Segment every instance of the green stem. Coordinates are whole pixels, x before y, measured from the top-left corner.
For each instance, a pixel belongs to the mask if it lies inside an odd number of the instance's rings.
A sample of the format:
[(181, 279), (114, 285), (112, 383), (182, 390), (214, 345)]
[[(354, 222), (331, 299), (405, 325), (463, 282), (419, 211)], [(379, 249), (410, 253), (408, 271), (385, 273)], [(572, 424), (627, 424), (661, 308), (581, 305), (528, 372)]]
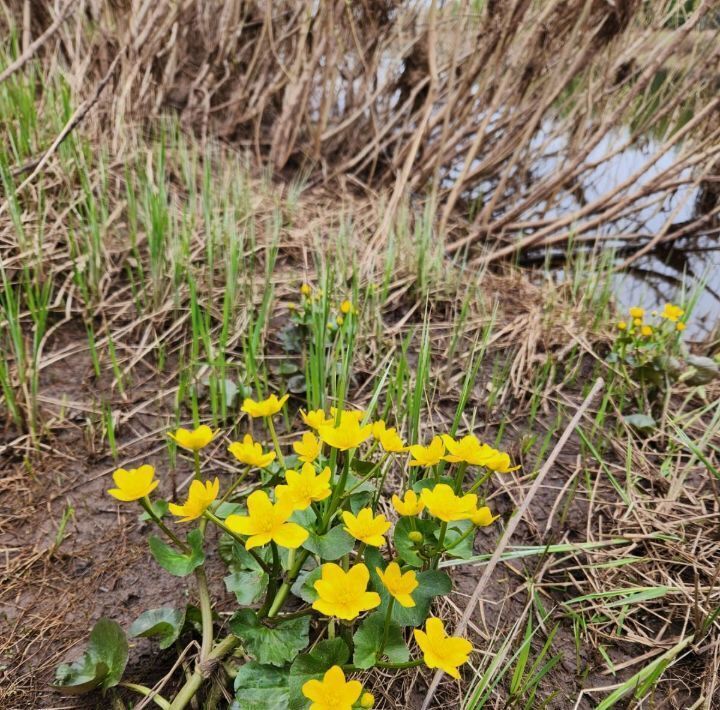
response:
[(443, 522), (441, 525), (438, 543), (437, 548), (437, 552), (433, 555), (432, 564), (432, 568), (436, 569), (438, 565), (439, 559), (442, 553), (447, 529), (447, 522)]
[[(384, 471), (373, 498), (371, 509), (375, 512), (383, 487), (388, 473), (390, 469), (389, 465)], [(381, 460), (380, 465), (382, 466), (386, 461), (390, 454), (386, 454)]]
[[(195, 575), (198, 587), (199, 602), (201, 615), (202, 633), (202, 639), (200, 657), (200, 662), (204, 663), (207, 659), (212, 649), (214, 637), (213, 632), (213, 626), (212, 609), (206, 573), (202, 565), (195, 569)], [(201, 519), (199, 526), (201, 532), (204, 538), (205, 529), (207, 524), (207, 519)]]
[(297, 557), (293, 566), (289, 572), (286, 580), (279, 589), (267, 614), (268, 618), (275, 617), (282, 607), (286, 600), (291, 587), (295, 579), (299, 573), (305, 561), (310, 554), (309, 550), (303, 550), (301, 554)]
[[(208, 510), (206, 510), (204, 516), (229, 535), (234, 539), (244, 545), (245, 541), (230, 529), (216, 516)], [(261, 567), (266, 573), (271, 574), (271, 567), (252, 549), (247, 550), (247, 547), (246, 550)]]
[[(190, 678), (181, 689), (169, 706), (169, 710), (182, 710), (190, 703), (205, 679), (204, 673), (205, 669), (199, 664)], [(222, 659), (236, 647), (240, 643), (240, 639), (232, 635), (229, 635), (215, 646), (209, 655), (207, 660), (210, 662)]]
[(331, 497), (329, 505), (323, 518), (320, 534), (324, 534), (327, 530), (328, 525), (337, 507), (339, 500), (343, 493), (349, 473), (351, 452), (347, 452), (344, 463), (341, 475)]
[(251, 468), (250, 466), (247, 466), (244, 472), (233, 482), (224, 495), (220, 500), (218, 506), (226, 502), (232, 494), (237, 488), (244, 480), (247, 476)]
[(153, 509), (148, 497), (146, 496), (139, 500), (140, 504), (148, 514), (156, 525), (162, 530), (165, 535), (185, 553), (189, 553), (190, 549), (187, 544), (180, 540), (165, 524), (156, 514)]
[(285, 463), (283, 455), (280, 446), (276, 431), (271, 417), (266, 417), (267, 423), (276, 452), (277, 453), (278, 461), (283, 469), (285, 468)]
[(379, 648), (376, 654), (376, 660), (379, 661), (382, 657), (388, 638), (393, 608), (395, 599), (391, 595), (389, 601), (384, 621), (384, 627), (382, 640)]
[(451, 550), (457, 546), (465, 540), (468, 536), (476, 531), (477, 527), (473, 525), (468, 528), (468, 530), (464, 533), (452, 543), (445, 547), (445, 551)]
[(120, 682), (119, 686), (136, 692), (153, 700), (157, 705), (165, 710), (169, 710), (171, 706), (170, 702), (163, 698), (160, 694), (144, 685), (128, 682)]
[(461, 462), (458, 466), (455, 481), (455, 494), (460, 495), (465, 472), (467, 468), (467, 463)]
[(195, 480), (201, 480), (201, 473), (200, 456), (199, 451), (195, 450), (193, 451), (194, 463), (194, 476)]

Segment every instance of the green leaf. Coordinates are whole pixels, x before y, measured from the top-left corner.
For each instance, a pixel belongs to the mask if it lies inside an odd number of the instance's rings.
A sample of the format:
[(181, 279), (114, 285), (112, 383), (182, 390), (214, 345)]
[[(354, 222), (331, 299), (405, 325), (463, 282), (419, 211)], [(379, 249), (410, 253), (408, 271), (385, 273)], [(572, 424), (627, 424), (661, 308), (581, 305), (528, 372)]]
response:
[(313, 678), (320, 679), (328, 669), (334, 665), (344, 665), (348, 660), (350, 655), (347, 646), (340, 637), (334, 639), (321, 641), (316, 646), (310, 653), (299, 655), (292, 664), (289, 677), (290, 699), (288, 706), (289, 710), (305, 710), (308, 706), (308, 699), (302, 695), (302, 684)]
[[(156, 499), (151, 502), (151, 508), (157, 517), (161, 519), (167, 514), (169, 504), (168, 501), (161, 499)], [(139, 520), (145, 522), (153, 519), (146, 510), (144, 510), (139, 516)]]
[(185, 610), (179, 610), (171, 608), (158, 608), (143, 612), (131, 625), (127, 634), (132, 637), (159, 637), (159, 648), (165, 649), (172, 645), (179, 637), (185, 623)]
[(254, 661), (250, 661), (239, 668), (234, 682), (235, 698), (230, 710), (266, 710), (270, 708), (280, 708), (287, 707), (289, 700), (289, 692), (288, 669), (284, 668), (280, 669), (270, 665), (263, 665)]
[(433, 520), (422, 520), (412, 517), (401, 517), (396, 524), (393, 535), (394, 544), (398, 555), (402, 561), (415, 567), (421, 567), (423, 564), (423, 559), (419, 556), (416, 543), (409, 539), (410, 532), (418, 531), (422, 533), (425, 541), (429, 542), (434, 539), (434, 534), (439, 527)]
[(92, 629), (87, 648), (82, 657), (73, 663), (60, 665), (56, 672), (56, 682), (53, 686), (56, 690), (68, 694), (81, 694), (98, 687), (104, 690), (117, 685), (120, 681), (128, 659), (128, 644), (124, 633), (120, 625), (109, 619), (101, 618)]
[[(445, 545), (451, 545), (466, 533), (469, 528), (474, 527), (471, 521), (465, 520), (448, 523), (445, 539)], [(447, 555), (457, 558), (464, 559), (468, 559), (474, 555), (474, 551), (473, 547), (474, 543), (475, 535), (469, 534), (464, 540), (447, 551)], [(436, 533), (434, 537), (439, 538), (439, 533)]]
[(355, 540), (344, 529), (339, 525), (332, 528), (324, 535), (319, 535), (313, 531), (302, 546), (314, 554), (318, 555), (324, 560), (329, 561), (336, 560), (353, 550)]
[[(353, 665), (363, 669), (371, 668), (376, 663), (376, 654), (382, 644), (385, 622), (385, 615), (381, 613), (373, 613), (364, 620), (353, 637), (354, 645)], [(383, 653), (383, 657), (387, 657), (388, 662), (401, 663), (409, 661), (409, 652), (404, 640), (401, 627), (391, 621), (386, 642)]]
[[(262, 571), (262, 568), (251, 554), (245, 549), (244, 545), (233, 538), (229, 535), (223, 534), (220, 539), (218, 547), (220, 556), (226, 564), (230, 572), (237, 572), (247, 570), (258, 571)], [(263, 561), (267, 562), (271, 553), (269, 547), (254, 550)]]
[(298, 510), (294, 511), (290, 519), (291, 521), (296, 523), (309, 530), (315, 524), (317, 517), (311, 506), (302, 511)]
[(309, 617), (305, 616), (279, 623), (273, 626), (265, 625), (259, 621), (255, 612), (249, 609), (244, 609), (237, 612), (230, 620), (230, 630), (242, 640), (247, 651), (260, 663), (281, 666), (295, 658), (299, 651), (305, 648), (309, 641)]
[(261, 570), (246, 570), (235, 572), (223, 578), (228, 592), (234, 593), (239, 604), (244, 605), (248, 605), (254, 603), (262, 594), (268, 584), (268, 575)]
[(360, 474), (361, 479), (366, 476), (377, 466), (378, 473), (381, 469), (375, 462), (369, 461), (365, 461), (354, 457), (352, 460), (350, 465), (352, 470)]
[(319, 597), (314, 587), (314, 583), (321, 578), (321, 568), (317, 566), (312, 569), (300, 574), (291, 589), (292, 593), (306, 602), (311, 604)]
[(179, 552), (165, 543), (157, 537), (151, 535), (149, 542), (151, 553), (160, 566), (173, 575), (181, 577), (189, 574), (204, 562), (205, 558), (203, 547), (203, 534), (198, 528), (188, 533), (187, 542), (190, 547), (190, 553)]

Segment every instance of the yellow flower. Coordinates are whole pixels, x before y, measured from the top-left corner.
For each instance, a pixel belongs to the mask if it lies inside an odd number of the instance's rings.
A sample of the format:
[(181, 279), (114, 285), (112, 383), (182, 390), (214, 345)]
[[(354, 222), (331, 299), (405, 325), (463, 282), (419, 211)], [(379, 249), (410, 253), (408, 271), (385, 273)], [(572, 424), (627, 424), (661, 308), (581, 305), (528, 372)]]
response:
[(382, 514), (375, 516), (370, 508), (364, 508), (359, 511), (357, 517), (348, 511), (342, 512), (342, 518), (345, 524), (344, 530), (360, 541), (370, 546), (379, 547), (385, 544), (385, 540), (383, 536), (392, 525)]
[(360, 701), (360, 706), (368, 710), (374, 707), (375, 702), (375, 698), (373, 694), (369, 692), (366, 692), (362, 694)]
[(266, 468), (276, 457), (276, 452), (263, 453), (262, 447), (260, 443), (254, 442), (250, 434), (246, 434), (243, 439), (243, 442), (232, 442), (227, 450), (241, 463), (258, 468)]
[(676, 325), (676, 331), (681, 332), (685, 330), (687, 326), (686, 325), (684, 322), (678, 322)]
[(339, 410), (332, 406), (330, 409), (331, 416), (330, 423), (334, 424), (337, 420), (338, 410), (340, 414), (340, 423), (341, 425), (348, 422), (353, 421), (360, 423), (364, 417), (366, 413), (364, 410)]
[(460, 676), (457, 668), (466, 662), (472, 649), (472, 644), (465, 638), (448, 636), (445, 632), (443, 623), (439, 618), (431, 617), (426, 620), (425, 632), (418, 629), (414, 629), (414, 637), (424, 656), (424, 662), (430, 668), (439, 668), (458, 680)]
[(113, 480), (117, 488), (112, 488), (107, 491), (110, 495), (119, 500), (125, 502), (135, 501), (145, 497), (159, 485), (159, 481), (154, 480), (154, 467), (150, 465), (143, 465), (135, 469), (126, 470), (122, 468), (116, 470), (113, 474)]
[(414, 516), (419, 514), (424, 509), (425, 504), (419, 496), (412, 490), (407, 490), (404, 495), (404, 499), (400, 499), (396, 494), (392, 495), (392, 504), (396, 511), (402, 516)]
[(617, 323), (617, 326), (618, 330), (625, 331), (627, 328), (627, 322), (623, 320), (622, 320)]
[(493, 516), (489, 507), (483, 506), (476, 509), (471, 515), (470, 519), (473, 524), (478, 527), (483, 527), (491, 525), (499, 516)]
[[(398, 453), (406, 450), (404, 443), (395, 428), (385, 428), (384, 422), (377, 422), (373, 428), (373, 433), (375, 437), (380, 443), (383, 449), (389, 453)], [(375, 428), (378, 424), (382, 424), (382, 431), (378, 428), (377, 434)]]
[(331, 492), (329, 483), (331, 475), (331, 470), (327, 466), (318, 476), (311, 462), (304, 464), (300, 473), (290, 469), (285, 472), (286, 485), (278, 485), (275, 489), (276, 497), (279, 502), (286, 501), (292, 505), (293, 510), (306, 510), (313, 501), (321, 501), (330, 496)]
[(643, 322), (641, 318), (635, 318), (633, 321), (633, 325), (637, 327), (641, 326)]
[(492, 453), (485, 462), (484, 466), (498, 473), (507, 473), (519, 469), (521, 466), (511, 466), (510, 456), (505, 452), (501, 452), (495, 449), (491, 449)]
[(353, 620), (362, 612), (379, 606), (381, 602), (380, 596), (375, 592), (367, 592), (367, 586), (370, 575), (367, 567), (362, 563), (354, 565), (346, 572), (338, 565), (334, 563), (324, 563), (321, 568), (321, 578), (313, 584), (319, 598), (313, 602), (312, 607), (322, 614), (348, 620)]
[(351, 710), (362, 693), (362, 684), (356, 680), (346, 681), (344, 673), (340, 666), (334, 665), (324, 675), (323, 680), (311, 679), (304, 683), (302, 687), (302, 694), (311, 701), (310, 710)]
[(640, 307), (631, 307), (629, 310), (629, 315), (634, 319), (642, 319), (645, 314), (645, 310)]
[(354, 308), (352, 303), (348, 300), (344, 300), (340, 305), (340, 311), (345, 315), (353, 313), (355, 309)]
[(321, 451), (321, 443), (310, 431), (303, 434), (302, 440), (293, 444), (293, 450), (297, 453), (300, 460), (305, 463), (312, 463), (319, 455)]
[(312, 290), (310, 285), (306, 283), (303, 283), (300, 288), (300, 290), (301, 294), (305, 296), (309, 296)]
[(435, 436), (428, 446), (416, 445), (409, 446), (408, 449), (412, 455), (412, 459), (409, 463), (410, 466), (432, 466), (437, 464), (441, 460), (445, 453), (445, 446), (440, 436)]
[(301, 416), (305, 424), (311, 428), (316, 430), (323, 426), (334, 424), (334, 420), (330, 418), (326, 418), (324, 411), (321, 408), (316, 410), (312, 410), (306, 413), (301, 410)]
[(457, 496), (449, 485), (441, 483), (436, 485), (432, 490), (426, 488), (421, 491), (421, 499), (426, 506), (430, 514), (446, 522), (469, 519), (476, 509), (477, 499), (476, 494), (467, 494), (461, 497)]
[(186, 502), (182, 505), (170, 503), (168, 507), (169, 511), (174, 515), (179, 517), (183, 516), (179, 522), (189, 522), (202, 516), (205, 511), (217, 497), (219, 492), (219, 479), (216, 477), (213, 482), (208, 481), (202, 482), (195, 479), (191, 482)]
[(259, 401), (255, 401), (249, 398), (244, 399), (241, 409), (253, 418), (264, 417), (270, 417), (279, 412), (289, 397), (288, 393), (279, 399), (275, 394), (271, 394), (267, 399)]
[(240, 535), (249, 536), (245, 544), (246, 550), (265, 545), (272, 541), (284, 548), (295, 549), (301, 546), (309, 536), (308, 532), (298, 524), (287, 522), (293, 512), (293, 507), (289, 500), (280, 500), (274, 505), (265, 491), (257, 490), (247, 497), (248, 516), (234, 514), (227, 517), (225, 524), (233, 532)]
[(402, 607), (415, 607), (415, 602), (410, 594), (417, 588), (418, 584), (415, 571), (409, 571), (403, 574), (399, 566), (396, 562), (391, 562), (384, 572), (377, 566), (376, 571), (381, 581), (388, 591), (398, 602)]
[(677, 322), (682, 315), (684, 315), (684, 310), (678, 306), (671, 304), (665, 304), (664, 308), (662, 313), (660, 313), (660, 317), (664, 318), (672, 322)]
[(319, 433), (320, 439), (325, 443), (332, 447), (343, 451), (355, 448), (365, 441), (371, 435), (372, 431), (371, 425), (360, 426), (359, 422), (353, 418), (345, 418), (338, 427), (326, 425), (319, 427)]
[(653, 330), (651, 326), (647, 325), (643, 325), (641, 329), (641, 335), (645, 337), (648, 337), (652, 335)]
[(481, 444), (475, 436), (471, 435), (467, 435), (458, 441), (447, 435), (442, 435), (442, 439), (449, 453), (443, 457), (445, 461), (452, 462), (463, 462), (474, 465), (485, 466), (487, 460), (492, 457), (495, 450), (486, 444)]
[(186, 449), (194, 451), (199, 451), (210, 443), (217, 433), (212, 431), (210, 427), (206, 425), (201, 425), (193, 430), (189, 430), (182, 428), (178, 428), (176, 432), (167, 434), (180, 446)]
[(342, 316), (338, 316), (336, 319), (336, 323), (338, 326), (342, 326), (344, 323), (344, 319)]

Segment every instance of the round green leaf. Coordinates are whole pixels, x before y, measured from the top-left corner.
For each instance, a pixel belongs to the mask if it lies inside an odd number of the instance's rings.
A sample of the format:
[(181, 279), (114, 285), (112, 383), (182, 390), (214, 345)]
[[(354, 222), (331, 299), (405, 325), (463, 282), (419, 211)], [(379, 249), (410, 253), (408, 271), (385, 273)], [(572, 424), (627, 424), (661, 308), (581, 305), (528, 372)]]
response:
[(230, 620), (230, 630), (242, 640), (246, 649), (259, 663), (281, 666), (295, 658), (299, 651), (305, 648), (309, 641), (309, 618), (305, 616), (271, 625), (263, 624), (251, 609), (244, 609), (237, 612)]
[(159, 637), (159, 648), (165, 649), (172, 645), (181, 634), (185, 621), (185, 610), (178, 610), (171, 608), (159, 608), (145, 611), (133, 622), (128, 631), (128, 635), (132, 637)]

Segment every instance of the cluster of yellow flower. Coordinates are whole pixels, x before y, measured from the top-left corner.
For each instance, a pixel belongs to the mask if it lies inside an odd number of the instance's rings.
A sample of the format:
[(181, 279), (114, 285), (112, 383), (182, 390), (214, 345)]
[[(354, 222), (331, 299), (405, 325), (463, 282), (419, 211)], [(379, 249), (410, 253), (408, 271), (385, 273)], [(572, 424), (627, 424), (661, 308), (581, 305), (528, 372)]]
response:
[[(289, 397), (272, 395), (263, 401), (245, 400), (241, 409), (252, 418), (265, 418), (276, 450), (268, 451), (249, 434), (227, 446), (231, 455), (247, 468), (220, 500), (224, 503), (251, 469), (266, 469), (277, 460), (281, 470), (272, 469), (276, 480), (281, 473), (285, 481), (274, 486), (274, 500), (261, 488), (252, 491), (245, 499), (247, 514), (230, 513), (221, 521), (216, 503), (220, 492), (219, 478), (200, 480), (199, 463), (183, 504), (169, 503), (168, 511), (184, 523), (204, 517), (241, 542), (248, 551), (271, 544), (294, 551), (304, 545), (312, 531), (291, 519), (295, 513), (322, 502), (323, 533), (333, 515), (343, 522), (343, 531), (360, 543), (355, 564), (327, 562), (320, 564), (320, 575), (313, 586), (317, 596), (311, 608), (323, 615), (348, 622), (382, 603), (379, 593), (368, 588), (371, 574), (363, 560), (365, 547), (383, 548), (392, 523), (369, 505), (353, 512), (340, 506), (346, 472), (334, 475), (330, 465), (339, 453), (328, 459), (322, 456), (325, 445), (336, 452), (354, 452), (372, 438), (368, 455), (378, 446), (385, 456), (409, 454), (408, 467), (434, 467), (443, 462), (459, 465), (455, 487), (436, 478), (392, 496), (392, 505), (399, 516), (420, 518), (426, 514), (441, 522), (439, 541), (434, 548), (441, 554), (447, 524), (470, 520), (470, 529), (490, 525), (496, 518), (487, 506), (478, 504), (478, 494), (460, 490), (466, 466), (482, 466), (488, 474), (513, 471), (509, 456), (469, 435), (458, 440), (449, 435), (435, 436), (429, 444), (406, 445), (397, 430), (380, 421), (365, 423), (365, 411), (331, 409), (329, 417), (322, 409), (300, 413), (308, 429), (292, 446), (301, 469), (286, 468), (272, 421)], [(467, 640), (446, 635), (441, 619), (428, 617), (424, 631), (416, 629), (413, 635), (428, 667), (441, 669), (457, 679), (459, 666), (466, 662), (473, 647)], [(140, 501), (146, 509), (151, 506), (148, 496), (158, 485), (152, 465), (144, 465), (132, 470), (119, 469), (112, 474), (116, 486), (107, 492), (121, 501)], [(358, 681), (346, 681), (341, 667), (334, 666), (319, 680), (308, 681), (303, 687), (304, 695), (323, 708), (323, 697), (346, 697), (349, 707), (359, 699), (362, 688)], [(391, 560), (384, 569), (374, 568), (392, 603), (408, 608), (417, 605), (413, 595), (419, 584), (415, 569), (403, 570), (397, 560)], [(180, 428), (169, 435), (179, 446), (193, 452), (197, 464), (198, 452), (215, 440), (219, 433), (204, 424), (193, 430)], [(420, 544), (424, 534), (413, 529), (408, 539)], [(373, 704), (364, 696), (363, 708)]]
[[(338, 312), (334, 322), (329, 323), (330, 326), (342, 326), (347, 316), (356, 312), (355, 308), (350, 300), (345, 299), (339, 304)], [(323, 293), (322, 289), (313, 289), (308, 283), (303, 283), (300, 288), (300, 292), (303, 299), (303, 304), (307, 306), (313, 303), (311, 302), (321, 300)], [(296, 311), (298, 305), (290, 302), (289, 307), (291, 311)]]
[[(637, 306), (632, 306), (628, 312), (631, 320), (621, 320), (617, 322), (617, 328), (622, 332), (631, 335), (636, 334), (646, 338), (651, 337), (655, 331), (656, 327), (644, 321), (646, 312), (644, 308)], [(659, 315), (663, 319), (670, 323), (674, 323), (676, 332), (683, 332), (686, 328), (686, 323), (680, 320), (685, 313), (683, 309), (676, 305), (668, 303), (664, 305), (663, 311), (658, 314), (657, 311), (653, 311), (651, 315), (655, 317)]]

